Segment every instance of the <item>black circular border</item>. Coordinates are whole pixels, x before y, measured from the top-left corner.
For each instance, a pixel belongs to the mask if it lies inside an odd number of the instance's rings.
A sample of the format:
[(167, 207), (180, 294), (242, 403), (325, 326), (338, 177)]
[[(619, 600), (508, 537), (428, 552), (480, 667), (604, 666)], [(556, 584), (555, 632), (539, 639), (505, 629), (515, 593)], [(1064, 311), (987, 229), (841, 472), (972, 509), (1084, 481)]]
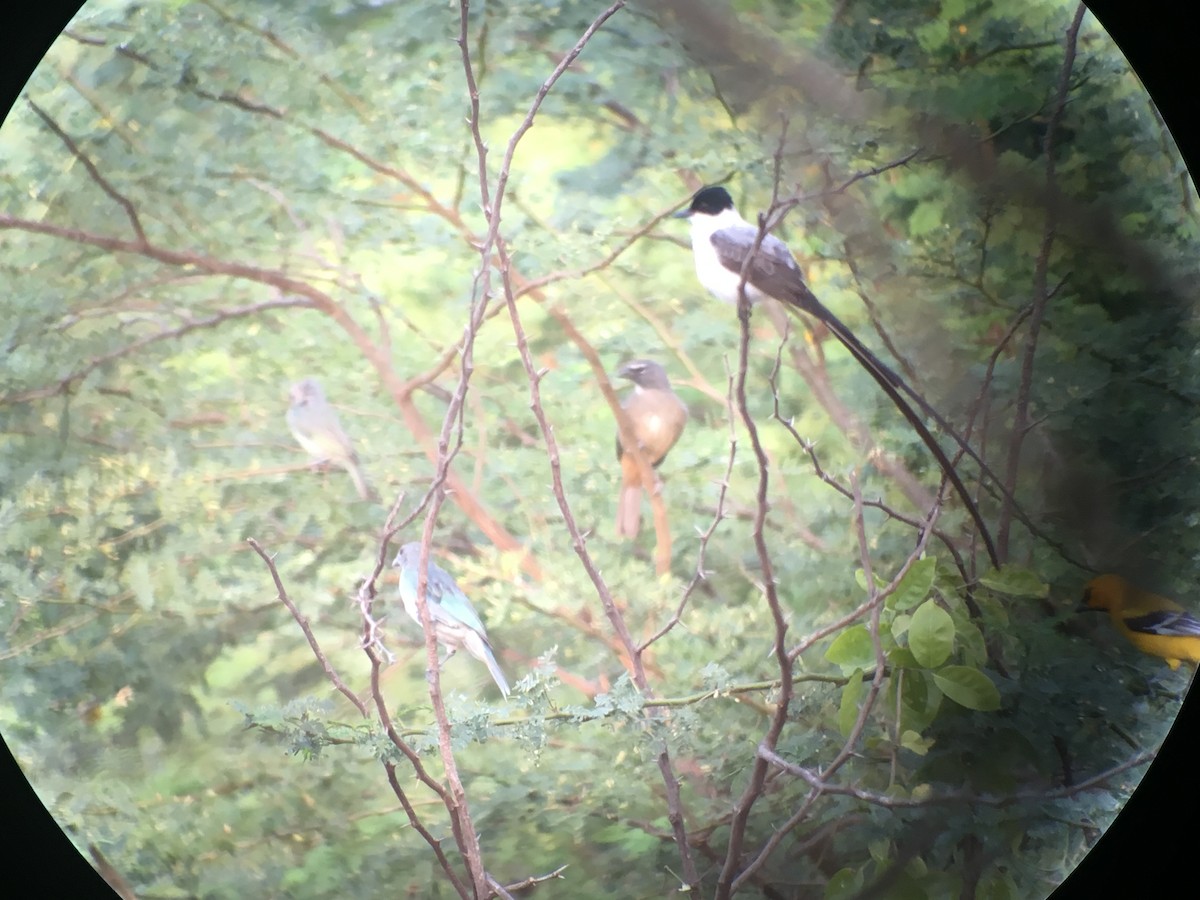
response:
[[(1200, 815), (1199, 702), (1188, 696), (1155, 762), (1118, 817), (1072, 875), (1052, 895), (1052, 900), (1092, 900), (1099, 897), (1146, 896), (1188, 881), (1186, 868), (1195, 848), (1195, 818)], [(1114, 39), (1157, 104), (1194, 178), (1200, 154), (1196, 109), (1200, 83), (1190, 5), (1172, 0), (1146, 0), (1132, 5), (1126, 0), (1095, 0), (1087, 6)], [(7, 747), (0, 738), (0, 886), (17, 896), (86, 898), (115, 896), (88, 862), (76, 850), (36, 796)], [(82, 3), (45, 0), (6, 17), (0, 78), (0, 108), (7, 115), (35, 66)]]

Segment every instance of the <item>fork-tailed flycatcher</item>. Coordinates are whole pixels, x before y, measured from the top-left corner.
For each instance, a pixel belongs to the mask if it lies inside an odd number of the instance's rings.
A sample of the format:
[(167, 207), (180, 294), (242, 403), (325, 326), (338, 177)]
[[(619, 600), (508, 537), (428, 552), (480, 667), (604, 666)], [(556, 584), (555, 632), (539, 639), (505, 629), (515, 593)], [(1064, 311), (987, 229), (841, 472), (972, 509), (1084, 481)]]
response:
[(690, 218), (691, 238), (696, 271), (701, 284), (722, 301), (738, 303), (741, 288), (751, 303), (768, 295), (795, 311), (806, 312), (821, 321), (872, 376), (920, 436), (963, 501), (975, 523), (994, 565), (1000, 565), (988, 528), (950, 460), (909, 403), (901, 395), (902, 390), (964, 449), (990, 475), (990, 471), (976, 453), (921, 396), (862, 344), (852, 332), (813, 295), (787, 246), (773, 235), (764, 234), (756, 250), (759, 228), (746, 221), (737, 211), (729, 193), (721, 186), (708, 186), (696, 192), (688, 208), (676, 214), (678, 218)]

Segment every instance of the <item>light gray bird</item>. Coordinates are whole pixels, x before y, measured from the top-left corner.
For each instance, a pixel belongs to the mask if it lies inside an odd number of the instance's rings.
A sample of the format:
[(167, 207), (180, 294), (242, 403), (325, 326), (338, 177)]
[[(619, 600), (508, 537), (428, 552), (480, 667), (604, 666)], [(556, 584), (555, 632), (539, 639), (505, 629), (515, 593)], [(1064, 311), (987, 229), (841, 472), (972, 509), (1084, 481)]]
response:
[[(503, 695), (507, 697), (510, 691), (507, 681), (497, 662), (484, 627), (470, 601), (459, 587), (452, 576), (433, 562), (431, 557), (428, 562), (426, 581), (426, 601), (437, 642), (449, 649), (442, 665), (460, 648), (465, 647), (472, 656), (485, 663), (493, 679)], [(417, 606), (417, 586), (421, 543), (411, 542), (401, 547), (392, 565), (399, 569), (399, 593), (405, 609), (409, 616), (420, 625), (420, 618)]]
[(342, 427), (337, 413), (327, 401), (320, 384), (310, 376), (290, 387), (290, 404), (286, 417), (288, 426), (297, 441), (319, 464), (333, 463), (347, 470), (361, 499), (373, 499), (377, 496), (366, 477), (350, 439)]

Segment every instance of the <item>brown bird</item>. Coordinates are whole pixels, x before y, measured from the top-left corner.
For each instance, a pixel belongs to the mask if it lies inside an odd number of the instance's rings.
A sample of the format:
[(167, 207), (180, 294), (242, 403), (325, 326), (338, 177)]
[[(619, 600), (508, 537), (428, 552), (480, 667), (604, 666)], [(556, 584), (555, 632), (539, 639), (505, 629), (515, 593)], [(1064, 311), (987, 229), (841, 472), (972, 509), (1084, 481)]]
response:
[[(639, 446), (650, 463), (657, 468), (680, 437), (688, 417), (687, 405), (673, 392), (664, 367), (650, 360), (634, 360), (621, 365), (616, 374), (633, 382), (634, 390), (621, 403), (628, 415)], [(616, 448), (622, 471), (622, 483), (618, 500), (617, 537), (635, 538), (640, 530), (642, 484), (636, 457), (625, 450), (618, 431)]]

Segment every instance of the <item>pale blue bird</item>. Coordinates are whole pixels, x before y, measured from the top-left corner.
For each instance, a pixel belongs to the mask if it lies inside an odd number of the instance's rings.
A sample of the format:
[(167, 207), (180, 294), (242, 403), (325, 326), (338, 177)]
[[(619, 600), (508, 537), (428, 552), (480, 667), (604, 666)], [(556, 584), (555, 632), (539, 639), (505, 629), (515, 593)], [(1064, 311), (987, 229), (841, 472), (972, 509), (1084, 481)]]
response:
[[(450, 574), (441, 568), (429, 558), (427, 570), (426, 601), (430, 617), (435, 629), (436, 640), (448, 649), (447, 656), (438, 663), (443, 664), (460, 648), (465, 647), (470, 654), (486, 664), (492, 677), (506, 698), (511, 690), (497, 662), (483, 625), (471, 603)], [(399, 570), (399, 593), (406, 612), (419, 626), (420, 618), (417, 606), (417, 585), (421, 544), (417, 542), (409, 542), (401, 547), (393, 563)]]

